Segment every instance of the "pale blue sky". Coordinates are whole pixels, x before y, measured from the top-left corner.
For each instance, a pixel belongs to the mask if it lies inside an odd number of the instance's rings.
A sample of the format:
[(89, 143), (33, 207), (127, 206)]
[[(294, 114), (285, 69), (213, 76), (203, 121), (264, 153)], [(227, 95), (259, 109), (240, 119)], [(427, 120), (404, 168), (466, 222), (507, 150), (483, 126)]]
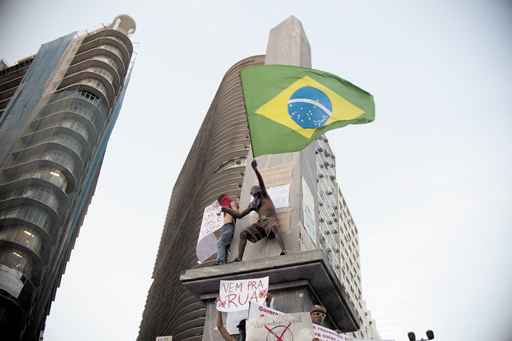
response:
[(40, 44), (76, 30), (90, 30), (122, 13), (131, 14), (137, 22), (138, 57), (124, 107), (109, 144), (98, 187), (48, 319), (45, 341), (90, 340), (120, 341), (135, 340), (150, 283), (150, 277), (172, 187), (224, 72), (236, 61), (250, 55), (264, 53), (269, 29), (293, 13), (302, 21), (311, 44), (313, 67), (335, 73), (373, 93), (376, 103), (376, 121), (369, 125), (349, 127), (327, 133), (337, 157), (337, 176), (360, 233), (363, 292), (383, 337), (403, 341), (409, 329), (424, 337), (424, 330), (434, 329), (438, 340), (512, 340), (512, 254), (509, 245), (512, 240), (512, 135), (511, 83), (512, 79), (512, 5), (505, 1), (256, 1), (160, 1), (28, 1), (0, 0), (0, 56), (10, 63), (37, 52)]

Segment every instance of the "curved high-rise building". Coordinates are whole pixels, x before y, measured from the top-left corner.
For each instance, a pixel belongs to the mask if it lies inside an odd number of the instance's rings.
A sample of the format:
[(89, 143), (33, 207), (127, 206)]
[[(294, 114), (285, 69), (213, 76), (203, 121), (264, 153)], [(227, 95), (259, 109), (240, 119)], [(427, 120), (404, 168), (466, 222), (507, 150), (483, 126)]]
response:
[(180, 273), (196, 264), (197, 260), (195, 250), (202, 218), (202, 209), (223, 193), (239, 198), (250, 144), (240, 78), (240, 69), (245, 66), (264, 63), (264, 56), (255, 56), (241, 60), (227, 71), (211, 104), (174, 187), (161, 240), (153, 275), (153, 281), (148, 296), (138, 337), (138, 341), (154, 341), (157, 336), (172, 335), (174, 340), (201, 340), (205, 318), (205, 308), (203, 303), (182, 286), (179, 280)]
[(124, 15), (116, 18), (112, 24), (87, 34), (72, 34), (43, 45), (37, 54), (13, 66), (0, 69), (0, 330), (2, 340), (39, 340), (51, 305), (93, 194), (108, 140), (120, 110), (129, 72), (133, 47), (128, 35), (135, 30), (135, 21)]

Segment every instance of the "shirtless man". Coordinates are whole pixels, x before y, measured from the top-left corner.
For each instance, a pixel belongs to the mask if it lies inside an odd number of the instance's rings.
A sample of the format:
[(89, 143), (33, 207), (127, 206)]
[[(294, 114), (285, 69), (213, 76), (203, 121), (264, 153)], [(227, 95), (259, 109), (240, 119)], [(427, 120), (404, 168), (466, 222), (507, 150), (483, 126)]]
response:
[[(230, 213), (224, 212), (224, 218), (223, 216), (224, 223), (220, 230), (220, 237), (217, 243), (217, 254), (216, 265), (225, 264), (226, 260), (227, 252), (233, 238), (234, 228), (236, 221)], [(230, 198), (227, 194), (223, 194), (218, 198), (218, 202), (222, 208), (229, 208), (238, 213), (239, 208), (238, 203), (234, 200)]]
[(286, 251), (285, 246), (280, 233), (280, 227), (279, 222), (274, 204), (269, 196), (260, 173), (257, 168), (257, 163), (254, 159), (251, 164), (255, 172), (258, 179), (259, 184), (252, 187), (250, 193), (253, 199), (247, 208), (243, 212), (238, 212), (228, 208), (222, 208), (223, 211), (238, 219), (244, 217), (252, 211), (256, 211), (259, 216), (258, 221), (248, 227), (240, 233), (240, 241), (238, 257), (233, 261), (241, 261), (246, 247), (247, 241), (248, 240), (254, 243), (264, 238), (271, 239), (275, 237), (281, 248), (281, 255), (286, 255)]

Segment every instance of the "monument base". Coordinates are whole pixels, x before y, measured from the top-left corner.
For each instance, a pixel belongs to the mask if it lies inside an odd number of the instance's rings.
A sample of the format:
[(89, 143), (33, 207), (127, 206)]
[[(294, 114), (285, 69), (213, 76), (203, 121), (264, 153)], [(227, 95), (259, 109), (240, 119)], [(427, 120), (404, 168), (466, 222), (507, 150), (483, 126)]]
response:
[(203, 301), (207, 305), (206, 320), (203, 335), (203, 341), (221, 340), (218, 333), (214, 331), (216, 314), (215, 301), (218, 295), (220, 280), (236, 280), (269, 276), (269, 286), (273, 299), (273, 308), (286, 313), (291, 313), (309, 311), (313, 304), (322, 304), (328, 309), (328, 316), (325, 323), (327, 327), (345, 332), (352, 332), (359, 329), (361, 321), (350, 301), (346, 292), (329, 266), (321, 250), (313, 250), (285, 255), (213, 266), (193, 268), (186, 271), (180, 276), (181, 283), (189, 290)]

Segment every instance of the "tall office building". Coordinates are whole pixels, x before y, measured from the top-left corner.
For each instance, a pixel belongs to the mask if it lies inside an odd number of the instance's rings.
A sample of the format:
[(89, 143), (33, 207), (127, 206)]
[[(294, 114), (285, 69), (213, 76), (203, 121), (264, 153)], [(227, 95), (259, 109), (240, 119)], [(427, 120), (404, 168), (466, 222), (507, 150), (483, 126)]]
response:
[[(156, 261), (153, 278), (142, 319), (138, 341), (152, 341), (159, 336), (173, 336), (173, 340), (206, 341), (221, 340), (215, 330), (215, 298), (220, 279), (234, 279), (269, 276), (275, 309), (287, 312), (307, 311), (315, 303), (325, 304), (329, 311), (327, 326), (347, 332), (356, 332), (363, 323), (355, 294), (351, 294), (350, 283), (343, 281), (339, 208), (334, 156), (325, 137), (321, 137), (300, 152), (257, 157), (259, 167), (269, 192), (279, 189), (282, 205), (277, 208), (283, 238), (290, 255), (278, 257), (280, 249), (275, 241), (262, 241), (248, 245), (242, 262), (210, 267), (194, 267), (197, 261), (195, 248), (200, 229), (203, 209), (224, 192), (239, 198), (242, 210), (248, 204), (250, 187), (258, 182), (251, 167), (250, 142), (240, 80), (240, 68), (255, 64), (286, 64), (311, 67), (310, 47), (300, 21), (293, 16), (271, 30), (265, 56), (250, 57), (241, 61), (228, 70), (221, 83), (187, 158), (173, 191)], [(254, 221), (254, 217), (248, 216), (238, 221), (230, 250), (237, 250), (240, 231)], [(360, 276), (356, 277), (357, 288), (360, 288)]]
[(360, 257), (358, 229), (355, 224), (336, 177), (336, 158), (330, 147), (328, 140), (325, 136), (321, 136), (313, 143), (317, 169), (318, 222), (318, 229), (320, 246), (325, 252), (329, 263), (348, 294), (348, 298), (352, 303), (360, 318), (360, 328), (356, 331), (344, 334), (348, 338), (381, 339), (376, 327), (376, 321), (372, 318), (362, 294)]
[(336, 256), (339, 260), (340, 268), (337, 268), (337, 274), (347, 290), (349, 294), (350, 299), (355, 303), (355, 307), (361, 319), (361, 323), (360, 328), (356, 331), (344, 335), (348, 338), (371, 339), (380, 340), (380, 335), (377, 329), (376, 322), (372, 317), (370, 312), (366, 305), (362, 292), (360, 259), (359, 238), (358, 231), (343, 195), (339, 184), (337, 184), (337, 223), (338, 231), (335, 235), (338, 237), (339, 253), (335, 249)]
[(135, 31), (135, 22), (127, 15), (115, 17), (114, 23), (89, 33), (73, 33), (42, 45), (36, 55), (26, 58), (11, 66), (0, 62), (0, 332), (2, 340), (15, 340), (34, 341), (40, 339), (52, 303), (96, 186), (107, 143), (121, 107), (128, 81), (133, 47), (128, 35)]

